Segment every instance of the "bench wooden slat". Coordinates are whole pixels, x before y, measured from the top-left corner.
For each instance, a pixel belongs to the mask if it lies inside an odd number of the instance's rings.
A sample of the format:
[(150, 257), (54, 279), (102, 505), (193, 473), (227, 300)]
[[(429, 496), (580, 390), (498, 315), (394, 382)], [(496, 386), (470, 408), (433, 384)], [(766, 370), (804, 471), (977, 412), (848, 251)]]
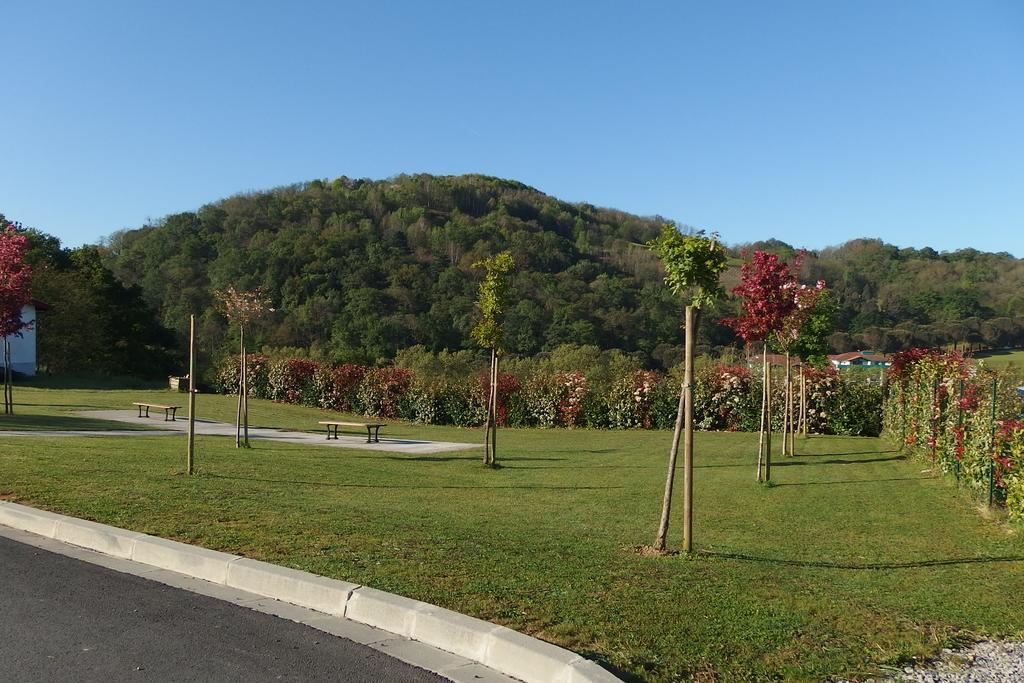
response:
[[(150, 408), (161, 409), (165, 411), (165, 421), (176, 421), (176, 411), (182, 406), (150, 403), (144, 402), (133, 402), (132, 405), (138, 406), (139, 418), (148, 417)], [(143, 409), (145, 409), (145, 415), (143, 415)]]
[[(385, 423), (344, 421), (340, 420), (325, 420), (318, 423), (327, 427), (327, 440), (338, 440), (338, 426), (355, 427), (364, 427), (367, 431), (367, 443), (379, 443), (379, 431), (381, 427), (389, 426)], [(334, 428), (332, 436), (332, 427)]]
[(328, 425), (350, 426), (355, 427), (381, 427), (388, 425), (385, 423), (351, 422), (345, 421), (320, 421), (319, 424)]

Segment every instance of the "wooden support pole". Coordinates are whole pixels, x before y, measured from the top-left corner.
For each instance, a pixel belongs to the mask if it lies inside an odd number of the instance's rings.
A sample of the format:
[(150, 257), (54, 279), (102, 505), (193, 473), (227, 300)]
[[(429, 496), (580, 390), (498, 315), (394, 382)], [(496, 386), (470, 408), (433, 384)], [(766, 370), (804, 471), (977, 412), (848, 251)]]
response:
[(695, 307), (687, 306), (685, 310), (686, 335), (685, 340), (685, 362), (683, 388), (684, 408), (683, 495), (683, 552), (688, 553), (692, 551), (693, 487), (693, 359), (695, 335)]
[(240, 345), (238, 385), (238, 396), (236, 418), (236, 448), (241, 448), (241, 433), (243, 393), (243, 379), (244, 373), (243, 366), (245, 354), (244, 337), (244, 331), (240, 324)]
[(243, 352), (242, 361), (242, 413), (243, 435), (243, 444), (246, 448), (250, 447), (249, 438), (248, 403), (248, 371), (247, 354)]
[(770, 362), (766, 366), (767, 377), (766, 378), (766, 408), (765, 412), (766, 416), (765, 448), (764, 481), (766, 482), (770, 481), (771, 471), (772, 429), (772, 396), (771, 392), (772, 374), (772, 368)]
[(768, 398), (767, 393), (767, 342), (765, 342), (763, 347), (762, 362), (762, 397), (759, 436), (759, 442), (756, 481), (760, 482), (763, 481), (763, 466), (765, 439), (766, 418), (767, 402)]
[(657, 551), (664, 551), (666, 547), (667, 534), (669, 529), (670, 515), (679, 445), (684, 423), (685, 399), (685, 388), (681, 386), (677, 410), (677, 414), (670, 451), (661, 518), (657, 534), (653, 546)]
[(189, 407), (187, 453), (187, 472), (190, 477), (194, 472), (195, 417), (195, 396), (196, 392), (195, 379), (196, 368), (195, 365), (195, 316), (193, 313), (190, 317), (189, 360)]

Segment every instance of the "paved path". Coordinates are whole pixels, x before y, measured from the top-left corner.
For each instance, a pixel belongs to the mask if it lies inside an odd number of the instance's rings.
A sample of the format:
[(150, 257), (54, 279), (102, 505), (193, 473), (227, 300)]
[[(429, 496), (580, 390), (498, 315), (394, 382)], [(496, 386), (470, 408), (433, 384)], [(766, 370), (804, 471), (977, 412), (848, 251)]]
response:
[[(326, 432), (312, 433), (249, 426), (249, 439), (260, 439), (302, 444), (365, 450), (414, 454), (431, 454), (474, 449), (482, 447), (476, 444), (388, 438), (382, 436), (379, 443), (367, 443), (365, 437), (340, 435), (338, 439), (326, 440)], [(187, 432), (188, 423), (186, 418), (166, 422), (162, 417), (138, 418), (136, 410), (105, 410), (101, 411), (77, 411), (78, 415), (95, 419), (130, 423), (134, 425), (144, 424), (157, 429), (144, 431), (134, 430), (114, 430), (96, 431), (74, 430), (52, 431), (0, 431), (0, 436), (147, 436), (183, 434)], [(235, 424), (196, 419), (196, 434), (235, 437)]]
[(377, 649), (253, 609), (67, 557), (11, 540), (13, 529), (0, 534), (0, 681), (95, 681), (150, 680), (256, 681), (279, 680), (412, 681), (442, 681), (446, 679), (387, 656)]

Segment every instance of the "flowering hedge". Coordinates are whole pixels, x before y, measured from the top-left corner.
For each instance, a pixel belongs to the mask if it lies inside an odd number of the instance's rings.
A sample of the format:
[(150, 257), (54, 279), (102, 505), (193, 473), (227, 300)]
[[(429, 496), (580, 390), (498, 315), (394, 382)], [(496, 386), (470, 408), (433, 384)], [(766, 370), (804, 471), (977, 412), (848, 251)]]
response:
[(957, 352), (943, 352), (933, 349), (913, 349), (895, 355), (888, 376), (888, 389), (883, 408), (884, 432), (910, 452), (927, 459), (968, 487), (997, 501), (1005, 500), (1011, 516), (1024, 517), (1024, 426), (1019, 420), (1021, 405), (1017, 391), (1018, 379), (1007, 371), (996, 372), (980, 367)]
[[(250, 396), (375, 417), (404, 419), (426, 424), (481, 426), (486, 419), (487, 374), (455, 382), (420, 379), (409, 369), (391, 367), (371, 368), (350, 364), (335, 366), (307, 360), (285, 359), (272, 360), (256, 354), (248, 355)], [(675, 423), (680, 385), (678, 377), (642, 370), (632, 371), (601, 387), (591, 382), (583, 372), (536, 373), (526, 379), (504, 372), (499, 379), (499, 424), (514, 427), (656, 428), (669, 430)], [(881, 428), (881, 389), (855, 378), (848, 379), (831, 369), (807, 372), (809, 426), (812, 432), (857, 435), (877, 435)], [(704, 430), (755, 431), (759, 428), (760, 375), (742, 366), (721, 365), (704, 367), (695, 374), (695, 425)], [(217, 390), (227, 394), (238, 390), (238, 356), (224, 358), (217, 375)], [(773, 389), (776, 405), (782, 405), (781, 377), (777, 377)], [(776, 412), (775, 429), (781, 428), (781, 415)]]

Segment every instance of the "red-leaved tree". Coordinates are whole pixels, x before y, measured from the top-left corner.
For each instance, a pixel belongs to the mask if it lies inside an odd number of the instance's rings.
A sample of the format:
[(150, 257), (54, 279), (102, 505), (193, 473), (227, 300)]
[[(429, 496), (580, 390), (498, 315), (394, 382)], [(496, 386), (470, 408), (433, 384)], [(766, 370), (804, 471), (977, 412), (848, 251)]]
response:
[(794, 272), (799, 266), (802, 255), (798, 255), (792, 267), (772, 253), (756, 251), (751, 260), (741, 265), (741, 283), (731, 291), (740, 297), (744, 314), (738, 317), (723, 319), (723, 323), (732, 328), (747, 344), (762, 342), (763, 362), (763, 382), (761, 420), (757, 469), (757, 481), (770, 481), (771, 453), (771, 373), (767, 358), (767, 341), (769, 336), (783, 328), (784, 322), (796, 306), (792, 290), (796, 283)]
[(13, 413), (13, 395), (11, 369), (10, 337), (21, 334), (32, 325), (32, 321), (22, 321), (22, 308), (31, 302), (31, 268), (25, 261), (28, 244), (27, 238), (19, 233), (16, 224), (10, 223), (0, 214), (0, 335), (3, 339), (4, 377), (4, 414)]
[(779, 327), (774, 333), (774, 348), (785, 354), (784, 401), (783, 414), (783, 455), (795, 456), (795, 427), (794, 410), (795, 398), (793, 389), (791, 355), (799, 340), (801, 332), (815, 308), (826, 283), (821, 279), (813, 286), (797, 284), (795, 279), (783, 287), (792, 299), (793, 305), (789, 313), (783, 318)]

